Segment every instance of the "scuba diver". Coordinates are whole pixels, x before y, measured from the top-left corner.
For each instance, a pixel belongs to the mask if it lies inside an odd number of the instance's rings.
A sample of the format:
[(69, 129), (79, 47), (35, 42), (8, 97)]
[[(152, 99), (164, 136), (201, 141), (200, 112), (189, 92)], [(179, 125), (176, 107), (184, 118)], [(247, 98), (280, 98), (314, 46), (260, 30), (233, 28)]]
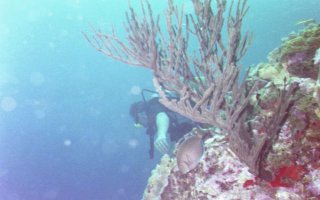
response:
[[(134, 121), (136, 127), (142, 127), (146, 128), (146, 133), (150, 138), (150, 146), (149, 155), (152, 160), (154, 152), (154, 146), (161, 154), (170, 153), (170, 142), (176, 142), (182, 137), (193, 129), (195, 125), (192, 121), (186, 118), (175, 112), (171, 111), (159, 102), (159, 97), (154, 95), (151, 99), (147, 101), (144, 96), (144, 92), (148, 92), (152, 93), (157, 94), (156, 92), (150, 90), (144, 89), (141, 93), (143, 100), (138, 102), (133, 103), (130, 108), (130, 114)], [(169, 98), (176, 98), (169, 93)]]

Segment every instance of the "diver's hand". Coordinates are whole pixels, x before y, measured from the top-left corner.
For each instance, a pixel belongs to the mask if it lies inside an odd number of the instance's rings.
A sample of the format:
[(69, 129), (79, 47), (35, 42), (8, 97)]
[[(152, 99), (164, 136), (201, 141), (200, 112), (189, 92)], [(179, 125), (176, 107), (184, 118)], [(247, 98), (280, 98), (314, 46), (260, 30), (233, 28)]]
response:
[(169, 145), (166, 135), (159, 135), (157, 134), (154, 144), (156, 148), (160, 153), (164, 154), (169, 153), (170, 146)]

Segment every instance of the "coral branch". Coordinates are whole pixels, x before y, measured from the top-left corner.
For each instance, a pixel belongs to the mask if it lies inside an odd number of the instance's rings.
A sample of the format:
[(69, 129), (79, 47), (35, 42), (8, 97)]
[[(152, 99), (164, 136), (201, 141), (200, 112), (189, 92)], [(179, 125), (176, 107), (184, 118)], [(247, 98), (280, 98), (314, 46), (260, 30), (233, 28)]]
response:
[(114, 32), (110, 35), (106, 34), (101, 31), (93, 29), (94, 37), (90, 37), (86, 34), (84, 34), (85, 37), (93, 47), (107, 56), (119, 61), (132, 65), (141, 66), (153, 69), (156, 69), (158, 58), (161, 51), (158, 47), (158, 42), (155, 41), (158, 39), (160, 29), (159, 24), (159, 16), (157, 16), (157, 19), (154, 19), (150, 5), (148, 1), (145, 1), (147, 9), (141, 0), (141, 4), (142, 10), (143, 15), (141, 19), (138, 16), (134, 9), (129, 5), (129, 12), (126, 13), (126, 22), (125, 29), (128, 34), (126, 43), (117, 37)]
[[(248, 122), (252, 117), (250, 101), (258, 89), (256, 81), (247, 79), (248, 72), (240, 79), (239, 74), (242, 69), (238, 62), (246, 53), (253, 34), (246, 33), (242, 37), (242, 22), (249, 8), (246, 0), (239, 0), (235, 7), (233, 0), (227, 10), (227, 0), (192, 0), (195, 14), (185, 15), (183, 10), (174, 5), (173, 0), (168, 0), (168, 9), (166, 15), (166, 35), (161, 31), (159, 14), (155, 19), (149, 0), (141, 0), (142, 17), (138, 16), (135, 10), (129, 4), (129, 10), (126, 14), (125, 29), (127, 33), (127, 41), (120, 40), (114, 33), (109, 34), (93, 29), (94, 34), (92, 38), (85, 34), (86, 38), (94, 48), (112, 58), (131, 65), (136, 65), (152, 69), (154, 74), (154, 84), (160, 96), (160, 102), (170, 109), (198, 122), (212, 125), (230, 135), (229, 139), (230, 147), (242, 161), (248, 165), (253, 173), (261, 176), (261, 161), (271, 149), (270, 145), (277, 137), (281, 124), (285, 118), (285, 113), (289, 106), (287, 96), (292, 94), (292, 89), (287, 92), (283, 90), (277, 110), (271, 118), (259, 124), (268, 124), (266, 135), (260, 138), (254, 135), (248, 127)], [(163, 90), (168, 90), (177, 93), (180, 99), (169, 99)], [(226, 30), (226, 38), (221, 37)], [(224, 15), (228, 18), (225, 23)]]
[[(252, 173), (266, 180), (272, 180), (272, 173), (267, 171), (263, 168), (262, 163), (267, 156), (273, 145), (277, 141), (280, 130), (284, 123), (286, 119), (293, 102), (293, 99), (291, 98), (298, 87), (297, 83), (292, 85), (288, 86), (288, 90), (284, 89), (280, 91), (280, 96), (272, 112), (272, 115), (267, 118), (262, 118), (256, 119), (247, 123), (238, 123), (239, 126), (235, 127), (233, 133), (229, 135), (229, 142), (231, 150), (245, 163), (249, 166), (251, 173)], [(252, 130), (265, 130), (254, 135)], [(254, 128), (254, 126), (258, 126)]]

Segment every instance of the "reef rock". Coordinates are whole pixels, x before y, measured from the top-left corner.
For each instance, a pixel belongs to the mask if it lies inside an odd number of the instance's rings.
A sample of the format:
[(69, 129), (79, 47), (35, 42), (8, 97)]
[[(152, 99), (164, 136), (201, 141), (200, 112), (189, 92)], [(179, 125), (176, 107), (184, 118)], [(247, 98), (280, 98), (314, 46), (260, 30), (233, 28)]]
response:
[(297, 33), (291, 34), (289, 38), (284, 39), (282, 45), (278, 48), (271, 54), (275, 57), (272, 59), (279, 60), (283, 64), (288, 72), (293, 76), (304, 78), (308, 78), (317, 79), (319, 69), (315, 64), (314, 58), (317, 50), (320, 46), (320, 25), (314, 22), (307, 24), (304, 29), (303, 29)]
[(170, 158), (166, 153), (162, 158), (160, 163), (152, 172), (152, 176), (148, 179), (148, 183), (147, 187), (144, 192), (143, 199), (146, 200), (162, 200), (161, 195), (163, 191), (168, 184), (168, 176), (170, 175), (172, 168), (176, 166), (176, 162), (175, 160)]

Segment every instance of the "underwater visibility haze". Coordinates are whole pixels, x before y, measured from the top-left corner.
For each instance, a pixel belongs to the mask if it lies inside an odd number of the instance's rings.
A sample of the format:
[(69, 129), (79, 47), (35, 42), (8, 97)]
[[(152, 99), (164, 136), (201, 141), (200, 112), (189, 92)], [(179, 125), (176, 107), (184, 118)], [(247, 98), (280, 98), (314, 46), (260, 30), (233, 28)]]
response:
[[(127, 37), (123, 23), (126, 19), (125, 13), (128, 9), (128, 0), (98, 0), (94, 1), (84, 0), (34, 0), (21, 2), (16, 0), (0, 0), (0, 200), (137, 200), (142, 198), (152, 170), (159, 162), (161, 155), (157, 153), (153, 160), (149, 160), (149, 140), (143, 128), (136, 128), (128, 113), (131, 103), (141, 100), (141, 89), (154, 89), (151, 70), (134, 66), (129, 66), (105, 56), (94, 49), (82, 34), (92, 34), (92, 27), (110, 34), (114, 28), (116, 35), (122, 38)], [(254, 65), (266, 61), (268, 53), (281, 44), (281, 38), (286, 37), (290, 32), (300, 29), (302, 25), (296, 25), (297, 21), (311, 19), (320, 20), (319, 12), (320, 4), (319, 0), (249, 0), (248, 4), (250, 8), (243, 22), (243, 30), (254, 32), (252, 43), (246, 55), (240, 62), (244, 66)], [(159, 0), (149, 0), (152, 8), (164, 21), (167, 1)], [(185, 4), (185, 13), (193, 13), (192, 0), (178, 0), (174, 2), (178, 5)], [(131, 6), (139, 10), (140, 0), (130, 0)]]

